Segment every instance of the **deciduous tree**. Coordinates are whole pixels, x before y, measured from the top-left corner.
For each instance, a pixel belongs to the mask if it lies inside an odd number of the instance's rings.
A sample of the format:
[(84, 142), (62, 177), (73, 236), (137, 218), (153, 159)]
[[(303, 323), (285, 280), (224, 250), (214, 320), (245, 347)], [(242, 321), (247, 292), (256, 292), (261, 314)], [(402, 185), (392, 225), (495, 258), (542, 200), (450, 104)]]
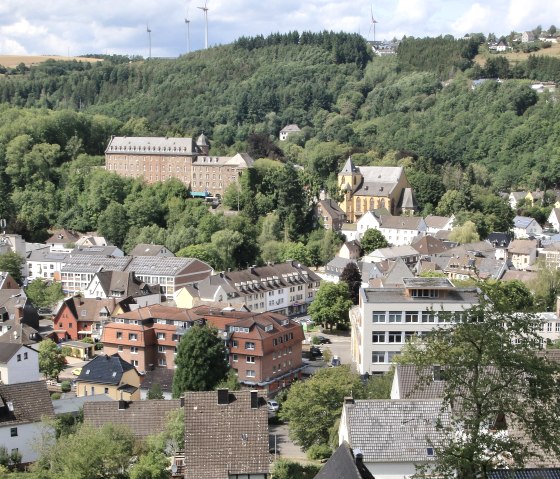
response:
[(379, 230), (371, 228), (365, 232), (360, 241), (361, 248), (364, 254), (368, 254), (377, 249), (382, 248), (389, 246), (389, 244), (383, 234)]
[(9, 252), (4, 254), (0, 255), (0, 271), (4, 271), (9, 273), (13, 278), (16, 281), (21, 284), (22, 280), (21, 267), (25, 260), (18, 254), (13, 252)]
[(60, 348), (52, 340), (48, 339), (41, 342), (39, 346), (39, 371), (49, 378), (58, 378), (58, 374), (63, 370), (66, 364), (66, 360)]
[(349, 262), (344, 268), (340, 276), (340, 281), (341, 281), (347, 284), (350, 296), (350, 298), (354, 305), (358, 305), (359, 294), (359, 290), (362, 282), (360, 270), (355, 262)]
[(338, 324), (344, 324), (348, 323), (349, 319), (348, 313), (353, 304), (350, 298), (350, 293), (347, 284), (343, 282), (335, 284), (328, 282), (323, 282), (318, 291), (315, 298), (309, 307), (308, 312), (315, 323), (327, 325), (331, 329)]

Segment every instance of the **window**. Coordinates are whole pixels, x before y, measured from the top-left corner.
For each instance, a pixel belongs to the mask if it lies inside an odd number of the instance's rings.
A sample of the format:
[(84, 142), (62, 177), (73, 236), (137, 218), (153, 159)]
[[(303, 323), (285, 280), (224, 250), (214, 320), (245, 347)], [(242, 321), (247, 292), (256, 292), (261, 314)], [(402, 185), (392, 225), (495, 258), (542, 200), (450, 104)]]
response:
[(390, 331), (388, 334), (388, 342), (391, 343), (401, 343), (402, 341), (402, 332), (398, 331)]
[(253, 342), (245, 342), (245, 349), (252, 350), (256, 349), (255, 348), (255, 343)]
[(389, 314), (389, 323), (398, 323), (402, 322), (402, 312), (398, 311), (390, 311)]
[(431, 311), (426, 311), (422, 312), (422, 322), (425, 323), (434, 323), (435, 321), (435, 314)]
[(255, 370), (247, 370), (246, 373), (246, 377), (255, 377), (256, 375)]
[(232, 347), (234, 348), (238, 348), (238, 341), (236, 340), (232, 340)]
[(17, 354), (17, 361), (20, 362), (21, 360), (21, 354)]
[(159, 345), (158, 346), (158, 352), (161, 353), (165, 353), (166, 349), (165, 346)]
[(247, 356), (246, 358), (246, 362), (249, 363), (255, 363), (255, 356)]
[(164, 358), (160, 358), (159, 361), (159, 366), (166, 366), (166, 359)]
[(138, 367), (139, 363), (138, 364), (138, 360), (132, 360), (131, 362), (133, 366)]
[(384, 343), (385, 341), (385, 332), (381, 331), (373, 331), (372, 334), (372, 342), (375, 343)]
[(416, 311), (407, 311), (405, 314), (405, 322), (410, 323), (415, 323), (419, 322), (419, 313)]
[(138, 347), (132, 346), (130, 349), (131, 354), (138, 354)]
[(117, 331), (116, 334), (116, 338), (118, 339), (122, 339), (122, 333), (121, 331)]
[(409, 341), (411, 338), (415, 337), (416, 333), (413, 331), (407, 331), (404, 333), (405, 337), (405, 341)]
[(388, 362), (393, 362), (394, 357), (400, 355), (400, 352), (398, 351), (392, 351), (388, 352)]
[(104, 394), (109, 394), (109, 388), (104, 388)]
[(385, 323), (385, 312), (383, 311), (375, 311), (373, 312), (372, 313), (372, 319), (373, 323)]
[(160, 340), (160, 339), (163, 340), (165, 339), (165, 333), (158, 332), (157, 335), (157, 339)]
[(123, 351), (123, 347), (122, 345), (118, 345), (118, 351), (121, 352)]
[(128, 338), (128, 339), (132, 341), (136, 341), (137, 339), (137, 334), (135, 333), (129, 333)]
[(24, 360), (28, 359), (28, 353), (26, 352), (24, 352)]
[(233, 362), (238, 362), (238, 354), (233, 354), (232, 357)]
[(373, 351), (372, 354), (372, 363), (385, 363), (385, 353), (383, 352), (377, 351)]
[(10, 428), (10, 436), (13, 437), (17, 437), (18, 435), (18, 431), (17, 427), (14, 427)]

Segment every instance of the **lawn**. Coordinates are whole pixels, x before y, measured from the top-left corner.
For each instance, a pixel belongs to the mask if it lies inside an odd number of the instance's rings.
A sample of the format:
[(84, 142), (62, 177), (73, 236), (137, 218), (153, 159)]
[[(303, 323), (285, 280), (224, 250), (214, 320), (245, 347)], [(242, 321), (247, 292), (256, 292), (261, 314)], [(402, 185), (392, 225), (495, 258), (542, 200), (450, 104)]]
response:
[(12, 68), (23, 62), (27, 66), (35, 65), (50, 59), (66, 61), (73, 60), (89, 62), (94, 62), (101, 61), (100, 59), (92, 58), (74, 57), (70, 57), (54, 55), (0, 55), (0, 65), (8, 68)]

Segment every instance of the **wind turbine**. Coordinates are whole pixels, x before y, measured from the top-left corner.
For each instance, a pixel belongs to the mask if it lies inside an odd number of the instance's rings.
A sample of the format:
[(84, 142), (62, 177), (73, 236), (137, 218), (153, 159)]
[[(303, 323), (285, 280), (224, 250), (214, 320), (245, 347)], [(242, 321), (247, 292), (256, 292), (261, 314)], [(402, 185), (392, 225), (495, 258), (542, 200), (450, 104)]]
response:
[(196, 7), (200, 9), (204, 12), (205, 20), (205, 49), (209, 48), (208, 47), (208, 16), (207, 12), (208, 12), (207, 4), (207, 0), (205, 0), (205, 2), (204, 7)]
[(372, 28), (373, 28), (373, 40), (375, 43), (376, 37), (376, 24), (379, 23), (375, 19), (373, 15), (373, 7), (372, 5), (370, 6), (371, 10), (371, 25), (369, 31), (370, 33)]
[[(187, 18), (184, 19), (186, 20), (184, 20), (187, 27), (187, 53), (190, 53), (190, 20)], [(187, 11), (187, 16), (188, 18), (188, 9)]]
[(146, 29), (146, 30), (148, 34), (149, 42), (149, 59), (151, 59), (151, 28), (150, 30), (148, 23)]

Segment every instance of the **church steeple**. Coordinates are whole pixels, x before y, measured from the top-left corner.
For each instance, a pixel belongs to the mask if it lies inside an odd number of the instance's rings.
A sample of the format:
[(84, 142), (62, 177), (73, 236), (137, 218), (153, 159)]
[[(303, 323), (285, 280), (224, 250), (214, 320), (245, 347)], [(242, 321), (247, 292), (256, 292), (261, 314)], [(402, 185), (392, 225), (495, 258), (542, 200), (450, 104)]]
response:
[(343, 168), (339, 174), (340, 175), (348, 174), (352, 174), (358, 172), (358, 170), (353, 163), (352, 160), (351, 156), (349, 156)]

